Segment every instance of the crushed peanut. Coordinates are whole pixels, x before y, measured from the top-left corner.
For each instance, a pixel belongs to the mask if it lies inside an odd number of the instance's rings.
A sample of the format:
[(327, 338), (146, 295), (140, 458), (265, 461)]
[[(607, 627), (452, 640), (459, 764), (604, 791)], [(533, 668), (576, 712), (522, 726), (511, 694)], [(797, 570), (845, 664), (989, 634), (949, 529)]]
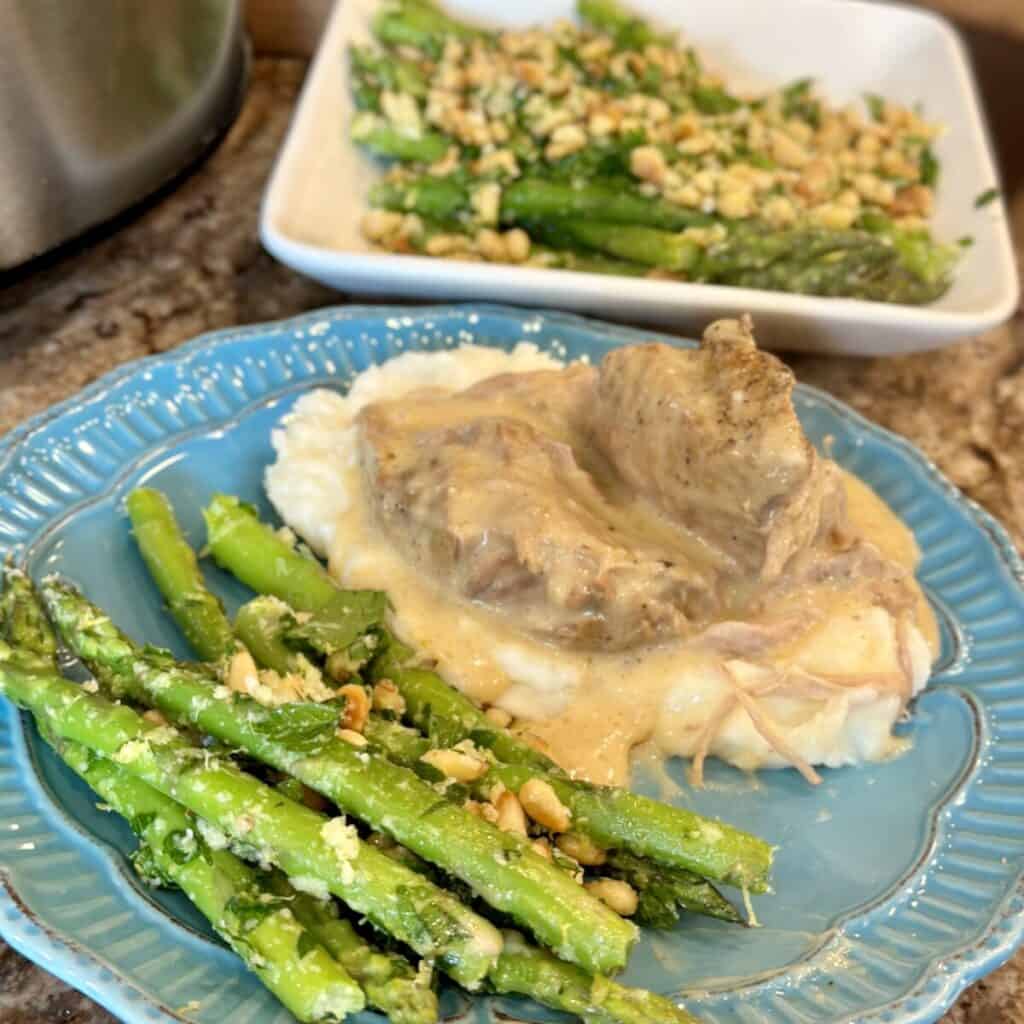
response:
[(562, 124), (551, 133), (550, 140), (545, 150), (545, 158), (551, 162), (555, 162), (584, 148), (587, 143), (587, 136), (585, 131), (579, 124)]
[(368, 741), (360, 732), (347, 728), (339, 728), (336, 732), (337, 737), (350, 745), (358, 747), (364, 747), (368, 745)]
[(513, 792), (506, 790), (494, 801), (497, 811), (497, 817), (496, 824), (501, 831), (514, 833), (523, 836), (527, 835), (527, 822), (522, 806)]
[(441, 772), (446, 778), (465, 783), (476, 781), (488, 771), (488, 763), (476, 753), (465, 749), (446, 748), (427, 751), (420, 760)]
[(460, 149), (456, 146), (450, 146), (443, 157), (436, 161), (428, 167), (428, 173), (437, 177), (445, 177), (455, 172), (460, 167)]
[(426, 253), (431, 256), (446, 257), (456, 255), (462, 256), (470, 253), (470, 240), (460, 234), (436, 234), (427, 241), (425, 248)]
[(347, 684), (339, 689), (339, 695), (345, 702), (340, 721), (340, 728), (360, 733), (364, 728), (370, 712), (370, 700), (363, 686), (356, 684)]
[(476, 251), (488, 261), (501, 262), (506, 260), (506, 248), (504, 240), (499, 232), (488, 228), (484, 228), (477, 232), (474, 240)]
[(494, 725), (499, 728), (505, 728), (509, 726), (512, 720), (511, 714), (503, 709), (493, 706), (486, 709), (484, 713), (485, 717)]
[(500, 184), (490, 182), (479, 186), (471, 193), (470, 202), (479, 223), (489, 226), (497, 225), (499, 217), (502, 191)]
[(636, 891), (627, 883), (618, 879), (602, 878), (585, 883), (585, 888), (592, 894), (621, 916), (628, 917), (636, 913), (639, 901)]
[(406, 709), (406, 702), (393, 681), (385, 678), (378, 681), (374, 686), (372, 693), (372, 705), (375, 710), (392, 712), (397, 715), (403, 715)]
[(630, 155), (630, 171), (636, 177), (656, 185), (664, 185), (668, 171), (668, 164), (663, 154), (656, 146), (643, 146), (633, 149)]
[(519, 790), (519, 800), (527, 815), (534, 821), (555, 833), (565, 832), (569, 829), (571, 821), (571, 812), (561, 802), (551, 785), (542, 779), (534, 778), (527, 781)]
[(606, 862), (607, 858), (606, 852), (595, 844), (588, 836), (574, 832), (566, 832), (557, 837), (556, 844), (561, 851), (582, 865), (588, 867), (600, 866)]
[(546, 838), (541, 837), (531, 841), (531, 847), (533, 851), (550, 862), (553, 858), (550, 844)]

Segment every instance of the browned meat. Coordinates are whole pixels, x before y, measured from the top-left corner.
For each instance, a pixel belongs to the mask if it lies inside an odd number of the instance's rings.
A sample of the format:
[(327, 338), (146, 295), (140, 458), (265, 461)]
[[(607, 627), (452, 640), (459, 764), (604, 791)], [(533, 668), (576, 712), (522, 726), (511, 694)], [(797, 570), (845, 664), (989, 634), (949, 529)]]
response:
[(666, 517), (694, 532), (724, 557), (731, 577), (770, 580), (778, 576), (789, 560), (842, 517), (842, 493), (836, 468), (817, 454), (799, 424), (791, 401), (793, 374), (772, 355), (757, 350), (749, 321), (718, 321), (709, 327), (699, 349), (677, 349), (660, 343), (616, 349), (602, 361), (591, 421), (595, 440), (625, 482), (654, 503)]
[[(415, 565), (463, 595), (513, 615), (521, 626), (566, 644), (610, 649), (631, 647), (679, 636), (710, 614), (714, 605), (713, 580), (675, 553), (667, 553), (640, 530), (620, 521), (592, 477), (578, 466), (572, 448), (537, 428), (555, 407), (548, 401), (560, 393), (547, 373), (497, 377), (453, 398), (421, 396), (367, 406), (360, 416), (363, 463), (379, 522)], [(561, 429), (550, 428), (551, 435), (571, 433), (562, 408)], [(575, 373), (579, 385), (585, 386), (585, 375)]]
[[(458, 394), (422, 393), (368, 406), (360, 414), (361, 457), (376, 517), (393, 542), (425, 573), (459, 594), (507, 614), (517, 625), (561, 643), (591, 648), (624, 649), (689, 635), (723, 614), (734, 618), (755, 596), (747, 584), (768, 582), (841, 516), (839, 477), (831, 463), (818, 458), (796, 420), (791, 401), (792, 376), (776, 359), (757, 352), (748, 325), (726, 320), (710, 327), (699, 351), (652, 345), (613, 350), (596, 370), (589, 367), (496, 376)], [(767, 636), (734, 632), (716, 639), (743, 649), (768, 642)]]

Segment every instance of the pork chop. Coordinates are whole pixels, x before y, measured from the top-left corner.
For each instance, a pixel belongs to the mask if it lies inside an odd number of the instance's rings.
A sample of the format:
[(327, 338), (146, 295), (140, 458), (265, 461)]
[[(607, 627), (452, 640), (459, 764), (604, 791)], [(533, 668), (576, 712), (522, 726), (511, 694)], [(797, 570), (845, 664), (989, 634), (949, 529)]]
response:
[(652, 344), (614, 350), (597, 369), (577, 364), (563, 370), (497, 375), (459, 393), (422, 392), (368, 405), (358, 416), (361, 463), (374, 516), (391, 540), (420, 571), (457, 594), (508, 615), (520, 627), (568, 646), (616, 651), (691, 635), (732, 606), (737, 583), (769, 581), (836, 518), (841, 505), (834, 467), (818, 457), (797, 423), (790, 397), (792, 377), (778, 361), (757, 351), (748, 325), (727, 321), (711, 326), (699, 351)]
[[(523, 417), (507, 413), (515, 403), (497, 398), (501, 385), (492, 380), (453, 399), (427, 396), (371, 405), (360, 414), (361, 458), (376, 515), (382, 528), (417, 567), (461, 595), (507, 613), (528, 630), (570, 646), (615, 649), (644, 645), (688, 632), (691, 620), (704, 620), (711, 611), (712, 585), (698, 570), (667, 558), (643, 536), (625, 534), (604, 514), (606, 502), (590, 475), (579, 467), (568, 444), (552, 439)], [(543, 387), (544, 373), (503, 377), (508, 386), (521, 393), (531, 376)], [(507, 414), (483, 414), (481, 402)]]
[(749, 320), (721, 320), (709, 326), (698, 349), (681, 349), (662, 344), (637, 345), (614, 350), (601, 361), (596, 400), (589, 408), (594, 441), (625, 482), (637, 493), (645, 496), (669, 519), (701, 537), (723, 556), (733, 577), (767, 582), (778, 577), (790, 559), (841, 519), (844, 500), (835, 464), (819, 457), (799, 423), (792, 402), (793, 374), (774, 356), (757, 350)]

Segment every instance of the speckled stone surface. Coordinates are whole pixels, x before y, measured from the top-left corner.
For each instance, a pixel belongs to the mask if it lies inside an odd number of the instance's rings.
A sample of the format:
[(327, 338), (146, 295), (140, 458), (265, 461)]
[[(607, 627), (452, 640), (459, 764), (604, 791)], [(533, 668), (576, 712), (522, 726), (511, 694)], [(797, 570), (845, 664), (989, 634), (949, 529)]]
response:
[[(259, 203), (267, 173), (285, 131), (304, 70), (302, 61), (257, 60), (247, 102), (234, 128), (214, 156), (176, 191), (108, 238), (30, 274), (0, 292), (0, 433), (69, 395), (121, 362), (170, 348), (206, 330), (281, 317), (346, 299), (294, 274), (261, 251), (256, 232)], [(885, 361), (800, 357), (791, 360), (800, 378), (830, 390), (868, 416), (916, 441), (957, 484), (1001, 519), (1024, 548), (1024, 320), (1019, 314), (1009, 326), (936, 353)], [(107, 1024), (113, 1017), (0, 944), (0, 1024)], [(944, 1020), (944, 1024), (1024, 1024), (1024, 953), (965, 993)], [(1015, 213), (1019, 239), (1024, 239), (1024, 192), (1017, 197)]]

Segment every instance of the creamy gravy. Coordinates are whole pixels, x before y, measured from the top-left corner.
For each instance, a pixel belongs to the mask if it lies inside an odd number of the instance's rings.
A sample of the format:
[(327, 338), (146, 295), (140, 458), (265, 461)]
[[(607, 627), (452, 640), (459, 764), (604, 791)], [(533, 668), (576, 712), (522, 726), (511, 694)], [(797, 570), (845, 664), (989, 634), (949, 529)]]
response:
[[(444, 677), (481, 703), (505, 707), (518, 721), (518, 727), (570, 771), (599, 783), (626, 783), (633, 748), (691, 757), (698, 776), (704, 755), (716, 755), (746, 770), (794, 764), (813, 780), (813, 764), (838, 765), (882, 758), (897, 750), (890, 728), (910, 696), (923, 686), (939, 646), (938, 628), (927, 602), (912, 577), (897, 584), (917, 602), (910, 614), (886, 611), (875, 579), (834, 588), (827, 581), (771, 596), (762, 611), (690, 638), (658, 646), (607, 653), (565, 648), (517, 629), (508, 618), (454, 594), (414, 568), (377, 525), (357, 454), (356, 403), (326, 391), (305, 395), (274, 440), (279, 460), (267, 473), (268, 494), (286, 522), (328, 559), (330, 572), (346, 586), (386, 589), (394, 607), (392, 627), (401, 638), (435, 659)], [(869, 540), (886, 558), (912, 573), (919, 556), (912, 534), (864, 482), (843, 473), (850, 531)], [(486, 357), (474, 349), (472, 370), (452, 382), (460, 388), (513, 365), (505, 352)], [(393, 365), (400, 386), (383, 394), (392, 398), (415, 389), (416, 378), (402, 358), (373, 371), (380, 381)], [(680, 544), (679, 536), (669, 537), (660, 518), (652, 515), (647, 544)], [(352, 390), (360, 405), (377, 397), (360, 379)], [(459, 370), (458, 353), (442, 353), (451, 370)], [(623, 501), (623, 515), (637, 522)], [(750, 642), (749, 627), (761, 632)]]
[[(482, 704), (496, 704), (512, 713), (561, 765), (594, 782), (620, 784), (628, 781), (630, 752), (636, 745), (650, 740), (667, 755), (692, 755), (699, 746), (702, 731), (719, 708), (730, 683), (722, 680), (722, 656), (693, 642), (616, 654), (570, 651), (522, 634), (496, 613), (455, 598), (410, 567), (374, 524), (357, 466), (353, 465), (345, 483), (352, 499), (346, 512), (337, 519), (327, 558), (331, 572), (348, 587), (386, 587), (394, 606), (394, 628), (405, 641), (435, 657), (443, 676)], [(831, 613), (797, 640), (774, 648), (772, 655), (810, 670), (879, 676), (879, 689), (889, 689), (900, 670), (898, 649), (888, 624), (868, 600), (845, 591), (833, 596)], [(851, 525), (911, 572), (919, 556), (912, 534), (865, 483), (844, 473)], [(823, 731), (819, 761), (828, 763), (828, 747), (850, 711), (846, 694), (830, 700), (791, 703), (775, 699), (772, 714), (807, 734)], [(753, 740), (738, 723), (709, 748), (750, 769), (777, 762), (764, 748), (745, 758), (738, 748)], [(930, 608), (920, 591), (916, 621), (934, 659), (938, 652), (938, 629)], [(787, 601), (786, 613), (819, 612), (824, 591), (818, 589), (804, 599)], [(886, 753), (875, 740), (868, 753), (878, 758)], [(894, 715), (899, 698), (881, 710)]]

